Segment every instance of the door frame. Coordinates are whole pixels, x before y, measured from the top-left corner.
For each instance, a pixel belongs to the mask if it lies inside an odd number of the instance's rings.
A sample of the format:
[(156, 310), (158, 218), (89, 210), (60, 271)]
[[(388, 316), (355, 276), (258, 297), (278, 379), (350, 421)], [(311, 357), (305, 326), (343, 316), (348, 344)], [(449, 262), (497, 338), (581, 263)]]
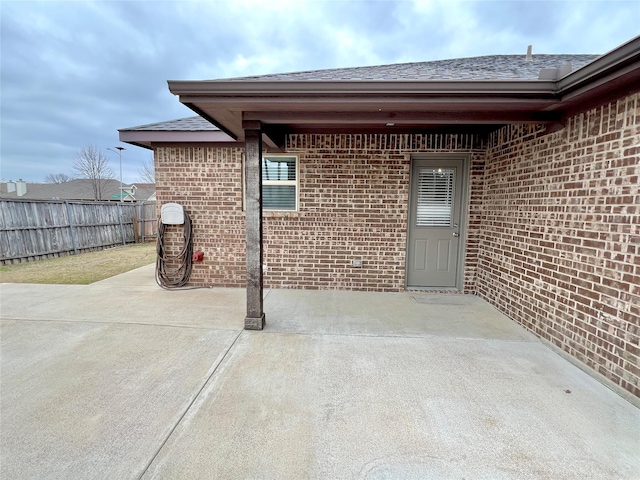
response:
[[(466, 258), (468, 230), (468, 224), (470, 187), (469, 182), (470, 158), (470, 154), (450, 153), (417, 153), (410, 156), (409, 182), (407, 205), (406, 241), (405, 260), (405, 277), (404, 286), (405, 290), (412, 290), (464, 291), (464, 276), (466, 264)], [(461, 178), (462, 191), (460, 195), (461, 207), (459, 232), (460, 236), (457, 260), (457, 264), (456, 283), (455, 287), (408, 286), (408, 278), (410, 238), (411, 206), (414, 165), (416, 161), (427, 161), (435, 163), (439, 160), (462, 160)]]

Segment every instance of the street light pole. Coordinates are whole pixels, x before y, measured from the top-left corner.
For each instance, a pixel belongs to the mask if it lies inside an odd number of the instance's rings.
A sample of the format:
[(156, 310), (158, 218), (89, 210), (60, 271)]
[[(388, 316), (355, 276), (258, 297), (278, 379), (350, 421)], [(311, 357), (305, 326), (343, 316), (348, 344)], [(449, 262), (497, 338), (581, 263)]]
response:
[[(126, 245), (126, 241), (125, 236), (123, 221), (123, 210), (122, 206), (123, 200), (123, 189), (122, 166), (122, 151), (126, 149), (123, 147), (117, 146), (113, 147), (118, 151), (119, 158), (120, 174), (120, 202), (121, 204), (119, 208), (120, 223), (121, 233), (123, 245)], [(115, 150), (111, 148), (106, 149), (115, 153)]]
[[(120, 177), (120, 202), (123, 202), (123, 187), (122, 166), (122, 151), (127, 149), (119, 146), (113, 147), (118, 150), (119, 157)], [(107, 148), (107, 150), (113, 151), (115, 154), (115, 150), (111, 148)]]

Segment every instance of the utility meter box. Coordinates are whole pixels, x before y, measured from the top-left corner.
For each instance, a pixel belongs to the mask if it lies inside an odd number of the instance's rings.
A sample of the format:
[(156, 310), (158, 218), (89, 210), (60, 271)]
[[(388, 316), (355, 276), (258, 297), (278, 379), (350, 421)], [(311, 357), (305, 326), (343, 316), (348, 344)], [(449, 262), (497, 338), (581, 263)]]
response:
[(184, 224), (184, 213), (183, 208), (180, 204), (174, 203), (168, 203), (161, 206), (161, 220), (163, 224), (168, 225), (179, 225)]

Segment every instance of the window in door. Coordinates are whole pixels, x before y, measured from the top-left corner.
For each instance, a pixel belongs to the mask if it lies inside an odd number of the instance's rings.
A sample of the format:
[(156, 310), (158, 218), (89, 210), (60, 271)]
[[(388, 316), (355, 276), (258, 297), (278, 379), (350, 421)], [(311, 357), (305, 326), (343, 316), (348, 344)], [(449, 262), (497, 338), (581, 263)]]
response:
[(448, 227), (452, 226), (455, 173), (455, 169), (441, 168), (421, 168), (418, 174), (416, 216), (416, 227)]

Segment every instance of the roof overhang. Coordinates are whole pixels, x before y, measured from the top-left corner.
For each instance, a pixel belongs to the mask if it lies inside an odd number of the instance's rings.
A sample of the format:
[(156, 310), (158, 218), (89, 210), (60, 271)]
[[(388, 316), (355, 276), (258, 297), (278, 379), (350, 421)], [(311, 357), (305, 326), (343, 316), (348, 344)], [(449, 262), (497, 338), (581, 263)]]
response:
[(300, 132), (329, 132), (390, 133), (439, 129), (490, 128), (513, 123), (561, 124), (567, 115), (619, 96), (640, 90), (640, 36), (630, 41), (578, 70), (556, 80), (426, 81), (272, 81), (258, 80), (169, 81), (169, 90), (184, 104), (219, 128), (233, 139), (240, 141), (244, 139), (243, 122), (262, 122), (266, 144), (277, 147), (281, 145), (286, 134)]
[(415, 129), (448, 125), (495, 124), (523, 122), (555, 121), (560, 117), (556, 114), (540, 113), (557, 103), (552, 82), (499, 82), (345, 81), (266, 82), (262, 81), (239, 82), (229, 81), (179, 81), (169, 83), (171, 91), (179, 96), (181, 102), (214, 124), (234, 138), (242, 140), (244, 136), (243, 121), (261, 121), (266, 131), (286, 133), (301, 131), (331, 131), (349, 129), (363, 132), (382, 129)]
[(213, 143), (218, 144), (223, 143), (236, 142), (230, 136), (221, 131), (187, 131), (135, 130), (123, 129), (119, 131), (119, 137), (120, 141), (145, 148), (152, 149), (154, 145), (162, 144), (181, 143)]

